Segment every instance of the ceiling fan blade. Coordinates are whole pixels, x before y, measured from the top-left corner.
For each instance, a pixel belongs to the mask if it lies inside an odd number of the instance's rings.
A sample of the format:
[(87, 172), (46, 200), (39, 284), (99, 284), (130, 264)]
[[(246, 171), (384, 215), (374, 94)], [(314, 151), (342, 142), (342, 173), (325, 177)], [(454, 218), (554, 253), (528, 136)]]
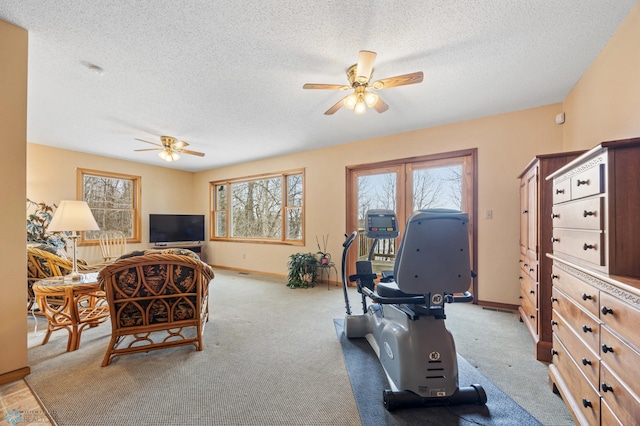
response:
[(308, 83), (303, 85), (303, 89), (317, 89), (338, 90), (346, 90), (351, 89), (351, 87), (346, 85), (326, 84), (312, 84)]
[(157, 143), (144, 140), (138, 138), (134, 138), (135, 140), (140, 141), (154, 145), (158, 146), (162, 146), (162, 145)]
[(356, 81), (363, 84), (369, 81), (373, 68), (373, 64), (376, 58), (376, 53), (371, 51), (361, 50), (359, 53), (358, 61), (356, 71)]
[(423, 81), (423, 71), (411, 73), (383, 79), (375, 81), (370, 87), (377, 90), (406, 85), (415, 84), (419, 83)]
[(163, 150), (163, 148), (151, 148), (147, 149), (137, 149), (133, 151), (139, 152), (144, 151), (148, 151)]
[(199, 157), (204, 157), (205, 155), (204, 153), (188, 150), (183, 149), (179, 148), (175, 148), (175, 151), (177, 151), (181, 153), (192, 155), (201, 156)]
[(388, 110), (389, 107), (387, 103), (381, 99), (379, 96), (377, 101), (373, 106), (373, 107), (378, 113), (382, 113)]
[(347, 97), (344, 97), (335, 104), (324, 113), (326, 115), (331, 115), (333, 114), (344, 105), (344, 99)]
[(184, 141), (177, 141), (171, 146), (174, 148), (181, 148), (185, 147), (189, 145), (190, 144)]

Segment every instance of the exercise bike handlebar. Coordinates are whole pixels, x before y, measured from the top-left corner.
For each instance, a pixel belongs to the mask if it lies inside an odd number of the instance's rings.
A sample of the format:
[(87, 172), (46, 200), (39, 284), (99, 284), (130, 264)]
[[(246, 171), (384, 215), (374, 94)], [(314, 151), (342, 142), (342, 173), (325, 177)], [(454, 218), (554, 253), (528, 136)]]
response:
[(357, 235), (357, 231), (353, 231), (350, 235), (345, 234), (346, 238), (345, 242), (343, 244), (343, 252), (341, 262), (343, 292), (345, 303), (345, 307), (347, 315), (351, 315), (351, 311), (348, 294), (347, 285), (346, 268), (347, 254), (351, 245), (354, 241)]

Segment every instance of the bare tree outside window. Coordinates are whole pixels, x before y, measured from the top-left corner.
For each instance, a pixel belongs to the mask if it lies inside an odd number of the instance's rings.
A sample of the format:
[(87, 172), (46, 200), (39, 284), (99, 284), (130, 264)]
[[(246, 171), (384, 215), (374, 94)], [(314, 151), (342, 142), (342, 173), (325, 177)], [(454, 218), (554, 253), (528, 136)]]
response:
[(413, 190), (414, 210), (418, 210), (438, 208), (444, 208), (461, 210), (462, 178), (462, 166), (439, 167), (435, 167), (413, 170)]
[[(89, 170), (79, 169), (79, 183), (81, 191), (81, 197), (89, 206), (101, 230), (115, 230), (123, 232), (127, 239), (131, 241), (139, 241), (139, 203), (140, 177)], [(100, 231), (86, 231), (83, 238), (84, 242), (98, 240)]]
[(212, 227), (215, 231), (211, 238), (218, 239), (252, 239), (301, 242), (303, 238), (303, 192), (304, 174), (300, 171), (267, 177), (212, 183), (213, 209), (212, 213), (213, 223)]

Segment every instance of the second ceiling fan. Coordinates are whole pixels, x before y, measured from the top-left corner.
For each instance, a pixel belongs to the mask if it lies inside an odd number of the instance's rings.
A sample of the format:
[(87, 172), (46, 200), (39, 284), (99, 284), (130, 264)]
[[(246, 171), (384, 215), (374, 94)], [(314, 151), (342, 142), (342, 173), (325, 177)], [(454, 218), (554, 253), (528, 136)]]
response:
[(378, 80), (371, 82), (371, 78), (373, 73), (373, 64), (376, 57), (376, 53), (371, 51), (361, 50), (358, 57), (358, 62), (347, 69), (346, 73), (350, 85), (320, 84), (314, 84), (308, 83), (303, 85), (303, 89), (348, 90), (354, 89), (354, 92), (344, 97), (325, 112), (325, 116), (333, 114), (344, 105), (349, 109), (353, 109), (356, 114), (361, 114), (365, 112), (367, 107), (373, 108), (379, 113), (385, 112), (389, 107), (376, 93), (367, 90), (368, 88), (377, 90), (406, 85), (419, 83), (423, 81), (423, 72), (421, 71)]
[(178, 153), (182, 153), (192, 155), (203, 157), (204, 153), (183, 149), (190, 144), (184, 141), (178, 141), (175, 137), (169, 136), (161, 136), (160, 138), (161, 144), (137, 138), (134, 139), (143, 142), (156, 146), (156, 148), (138, 149), (134, 151), (152, 151), (156, 150), (161, 151), (157, 154), (163, 159), (169, 162), (178, 160), (180, 157)]

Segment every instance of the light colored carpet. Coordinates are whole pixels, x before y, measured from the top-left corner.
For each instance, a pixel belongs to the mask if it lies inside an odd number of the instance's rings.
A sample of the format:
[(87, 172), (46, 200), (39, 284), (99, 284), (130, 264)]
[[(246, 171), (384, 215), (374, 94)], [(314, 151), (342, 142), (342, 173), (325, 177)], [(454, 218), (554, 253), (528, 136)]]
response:
[(188, 425), (361, 425), (332, 318), (343, 316), (342, 292), (335, 288), (330, 291), (324, 286), (307, 289), (289, 289), (282, 278), (255, 277), (220, 271), (212, 283), (210, 291), (210, 320), (205, 330), (204, 351), (198, 352), (189, 346), (116, 358), (110, 366), (102, 368), (100, 364), (110, 335), (110, 323), (83, 332), (80, 350), (66, 354), (66, 331), (56, 332), (47, 345), (39, 346), (41, 335), (30, 339), (29, 359), (32, 372), (26, 379), (59, 425), (154, 425), (165, 424)]
[[(30, 318), (29, 359), (32, 372), (26, 379), (59, 425), (154, 425), (161, 424), (196, 425), (361, 425), (360, 419), (333, 320), (345, 317), (342, 288), (321, 286), (308, 289), (289, 289), (282, 279), (220, 270), (212, 283), (210, 304), (211, 318), (205, 331), (205, 349), (201, 352), (185, 347), (117, 358), (109, 367), (99, 367), (110, 336), (110, 323), (83, 332), (80, 350), (70, 353), (65, 352), (67, 333), (55, 332), (47, 346), (40, 346), (45, 324), (41, 318), (38, 322), (38, 336), (32, 331), (36, 321)], [(453, 333), (459, 353), (481, 373), (545, 425), (569, 425), (573, 423), (561, 399), (549, 390), (546, 365), (534, 359), (532, 341), (515, 314), (486, 310), (471, 304), (447, 305), (447, 326)], [(351, 307), (355, 314), (360, 312), (359, 295), (352, 288)]]

